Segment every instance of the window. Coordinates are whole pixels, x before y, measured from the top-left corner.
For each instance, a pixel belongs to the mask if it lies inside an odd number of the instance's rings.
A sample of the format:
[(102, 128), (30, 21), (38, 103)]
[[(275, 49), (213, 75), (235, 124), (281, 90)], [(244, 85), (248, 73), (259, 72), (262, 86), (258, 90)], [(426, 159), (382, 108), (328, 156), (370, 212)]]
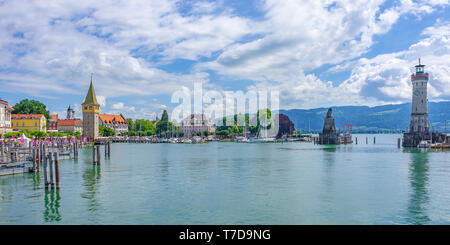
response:
[(89, 106), (89, 109), (92, 110), (92, 106)]
[(37, 126), (37, 122), (35, 122), (35, 126)]
[(87, 110), (87, 106), (85, 106), (84, 109)]

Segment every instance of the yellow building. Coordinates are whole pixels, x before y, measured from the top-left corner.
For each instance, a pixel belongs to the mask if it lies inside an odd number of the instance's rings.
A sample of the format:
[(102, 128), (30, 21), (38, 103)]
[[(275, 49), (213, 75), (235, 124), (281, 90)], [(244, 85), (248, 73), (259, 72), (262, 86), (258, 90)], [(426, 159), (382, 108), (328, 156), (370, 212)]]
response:
[(46, 132), (47, 126), (46, 128), (46, 124), (47, 120), (43, 114), (11, 114), (11, 126), (13, 130), (20, 131), (22, 130), (27, 131), (42, 131)]

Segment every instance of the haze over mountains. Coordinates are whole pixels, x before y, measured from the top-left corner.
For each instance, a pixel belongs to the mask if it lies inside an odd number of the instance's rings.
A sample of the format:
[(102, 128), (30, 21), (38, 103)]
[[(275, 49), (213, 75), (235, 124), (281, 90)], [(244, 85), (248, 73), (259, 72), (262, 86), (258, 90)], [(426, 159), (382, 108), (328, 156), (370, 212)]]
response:
[[(411, 103), (404, 103), (406, 104), (386, 105), (373, 107), (363, 106), (344, 106), (332, 107), (337, 129), (343, 129), (345, 124), (353, 124), (353, 133), (361, 133), (398, 132), (406, 130), (409, 125), (411, 110)], [(300, 129), (305, 132), (309, 132), (309, 123), (312, 132), (317, 132), (322, 130), (324, 118), (328, 108), (317, 108), (308, 110), (302, 109), (280, 110), (280, 112), (288, 116), (294, 124), (296, 129)], [(429, 102), (429, 119), (431, 124), (432, 130), (437, 130), (444, 133), (444, 123), (447, 119), (447, 132), (450, 131), (450, 102)]]

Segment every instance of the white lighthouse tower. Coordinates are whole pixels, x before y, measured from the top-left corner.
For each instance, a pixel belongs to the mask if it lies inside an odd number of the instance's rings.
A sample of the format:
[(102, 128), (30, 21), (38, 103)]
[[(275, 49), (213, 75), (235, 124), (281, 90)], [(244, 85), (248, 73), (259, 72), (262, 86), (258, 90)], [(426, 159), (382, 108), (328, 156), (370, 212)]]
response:
[(433, 139), (433, 132), (431, 132), (428, 117), (428, 105), (427, 88), (429, 77), (428, 73), (425, 73), (424, 70), (425, 65), (422, 65), (419, 58), (419, 64), (415, 66), (415, 73), (411, 74), (412, 90), (412, 106), (409, 132), (404, 133), (402, 143), (403, 147), (417, 147), (421, 141), (427, 141), (432, 144), (438, 138)]
[(411, 74), (412, 90), (412, 106), (410, 126), (410, 133), (425, 133), (429, 131), (428, 110), (428, 106), (427, 87), (429, 78), (428, 73), (425, 73), (424, 70), (425, 65), (421, 65), (419, 58), (419, 65), (415, 66), (416, 70), (415, 74)]

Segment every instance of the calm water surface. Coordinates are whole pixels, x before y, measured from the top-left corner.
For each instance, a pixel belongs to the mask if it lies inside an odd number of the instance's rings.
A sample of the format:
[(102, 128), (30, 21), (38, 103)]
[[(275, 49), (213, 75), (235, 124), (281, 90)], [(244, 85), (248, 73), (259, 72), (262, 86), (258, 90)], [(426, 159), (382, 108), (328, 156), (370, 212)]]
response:
[(80, 149), (80, 160), (61, 160), (61, 189), (57, 191), (44, 191), (42, 174), (36, 173), (0, 177), (0, 224), (450, 224), (450, 151), (438, 152), (423, 152), (416, 150), (396, 149), (396, 139), (400, 135), (376, 135), (378, 141), (373, 145), (373, 135), (369, 135), (369, 144), (365, 144), (365, 135), (353, 135), (358, 137), (358, 145), (322, 146), (309, 143), (249, 144), (226, 143), (192, 144), (111, 144), (111, 158), (103, 161), (101, 166), (92, 166), (91, 161), (91, 149)]

